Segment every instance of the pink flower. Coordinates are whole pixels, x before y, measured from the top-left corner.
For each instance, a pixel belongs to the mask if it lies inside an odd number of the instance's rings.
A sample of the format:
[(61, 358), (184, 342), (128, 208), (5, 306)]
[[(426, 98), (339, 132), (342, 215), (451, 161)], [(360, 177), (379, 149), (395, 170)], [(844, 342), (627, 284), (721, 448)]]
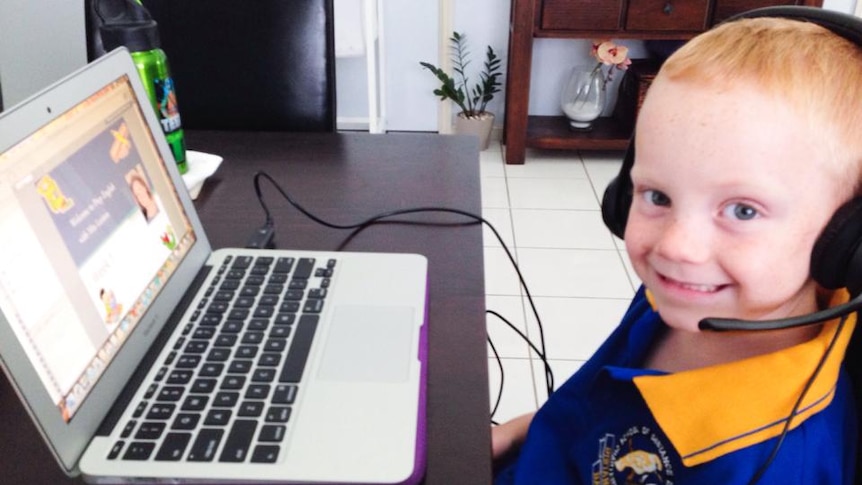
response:
[(607, 66), (613, 65), (619, 69), (625, 69), (632, 63), (628, 58), (628, 47), (617, 45), (608, 40), (593, 41), (592, 55), (602, 63)]
[(599, 61), (594, 70), (597, 75), (601, 75), (603, 80), (603, 87), (612, 80), (612, 69), (609, 69), (606, 75), (602, 69), (602, 66), (613, 66), (617, 69), (622, 70), (626, 70), (632, 62), (628, 57), (628, 48), (624, 46), (615, 44), (608, 39), (593, 40), (591, 51), (591, 55)]

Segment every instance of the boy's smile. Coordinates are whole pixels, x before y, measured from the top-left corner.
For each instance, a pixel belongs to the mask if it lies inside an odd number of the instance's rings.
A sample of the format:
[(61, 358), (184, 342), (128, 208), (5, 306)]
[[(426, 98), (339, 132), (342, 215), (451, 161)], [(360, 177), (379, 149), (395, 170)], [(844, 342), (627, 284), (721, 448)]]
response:
[(815, 283), (809, 278), (809, 264), (813, 243), (837, 207), (850, 196), (840, 187), (837, 167), (819, 143), (811, 125), (786, 104), (739, 81), (736, 85), (716, 87), (659, 78), (654, 83), (638, 117), (636, 159), (632, 172), (634, 188), (633, 201), (625, 233), (626, 246), (636, 272), (653, 294), (662, 319), (673, 328), (695, 331), (699, 320), (708, 316), (750, 319), (777, 318), (807, 313), (816, 310)]

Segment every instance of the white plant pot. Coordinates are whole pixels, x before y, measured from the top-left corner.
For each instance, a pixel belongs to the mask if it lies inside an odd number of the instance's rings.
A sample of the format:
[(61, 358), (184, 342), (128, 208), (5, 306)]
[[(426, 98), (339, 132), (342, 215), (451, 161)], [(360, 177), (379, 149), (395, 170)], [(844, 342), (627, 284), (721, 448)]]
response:
[(479, 140), (479, 146), (480, 150), (484, 150), (488, 148), (492, 129), (495, 117), (493, 113), (485, 112), (477, 116), (468, 118), (461, 113), (458, 114), (455, 120), (454, 130), (456, 134), (471, 135), (477, 136)]

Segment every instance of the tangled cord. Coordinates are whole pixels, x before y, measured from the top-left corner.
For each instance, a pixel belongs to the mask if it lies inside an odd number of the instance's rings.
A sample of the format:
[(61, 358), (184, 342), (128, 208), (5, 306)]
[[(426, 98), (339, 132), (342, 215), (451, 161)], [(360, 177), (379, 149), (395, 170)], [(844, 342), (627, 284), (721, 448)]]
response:
[[(271, 228), (275, 225), (270, 211), (264, 199), (261, 186), (261, 180), (266, 180), (277, 190), (288, 203), (308, 218), (326, 227), (342, 230), (353, 230), (342, 245), (337, 249), (341, 250), (356, 234), (374, 224), (387, 223), (410, 224), (437, 226), (469, 225), (481, 223), (488, 227), (501, 245), (514, 268), (528, 301), (539, 330), (539, 344), (538, 348), (522, 331), (495, 311), (487, 310), (488, 314), (494, 315), (506, 324), (520, 336), (540, 358), (543, 364), (547, 394), (550, 396), (554, 388), (554, 376), (547, 359), (544, 331), (537, 309), (525, 280), (512, 253), (499, 233), (493, 225), (481, 216), (459, 209), (443, 207), (424, 207), (395, 210), (376, 215), (357, 223), (347, 224), (339, 224), (327, 221), (315, 215), (291, 198), (278, 182), (265, 172), (256, 172), (253, 179), (256, 196), (265, 214), (264, 227)], [(468, 221), (453, 223), (407, 220), (390, 220), (395, 217), (419, 213), (448, 213), (466, 217)], [(487, 337), (501, 372), (501, 382), (497, 398), (491, 414), (492, 419), (499, 405), (502, 395), (504, 377), (501, 359), (489, 337)]]

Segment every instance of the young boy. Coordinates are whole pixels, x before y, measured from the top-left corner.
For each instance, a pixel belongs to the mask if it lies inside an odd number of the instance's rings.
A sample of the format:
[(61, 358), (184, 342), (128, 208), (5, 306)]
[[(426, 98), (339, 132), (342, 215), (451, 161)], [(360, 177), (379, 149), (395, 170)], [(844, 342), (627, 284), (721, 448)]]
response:
[[(517, 418), (492, 429), (495, 459), (518, 453), (497, 475), (495, 483), (658, 484), (851, 484), (855, 465), (856, 420), (850, 383), (840, 364), (856, 321), (853, 314), (842, 327), (838, 321), (781, 330), (721, 332), (700, 331), (697, 322), (707, 317), (759, 320), (804, 315), (848, 300), (847, 291), (825, 292), (809, 276), (812, 247), (836, 209), (859, 193), (862, 154), (862, 48), (814, 24), (774, 18), (732, 21), (696, 37), (667, 60), (652, 84), (639, 115), (632, 172), (633, 198), (625, 229), (625, 243), (634, 268), (643, 283), (622, 323), (591, 359), (534, 414)], [(805, 396), (786, 434), (783, 428), (800, 396)], [(806, 385), (825, 356), (823, 367), (806, 391)]]

